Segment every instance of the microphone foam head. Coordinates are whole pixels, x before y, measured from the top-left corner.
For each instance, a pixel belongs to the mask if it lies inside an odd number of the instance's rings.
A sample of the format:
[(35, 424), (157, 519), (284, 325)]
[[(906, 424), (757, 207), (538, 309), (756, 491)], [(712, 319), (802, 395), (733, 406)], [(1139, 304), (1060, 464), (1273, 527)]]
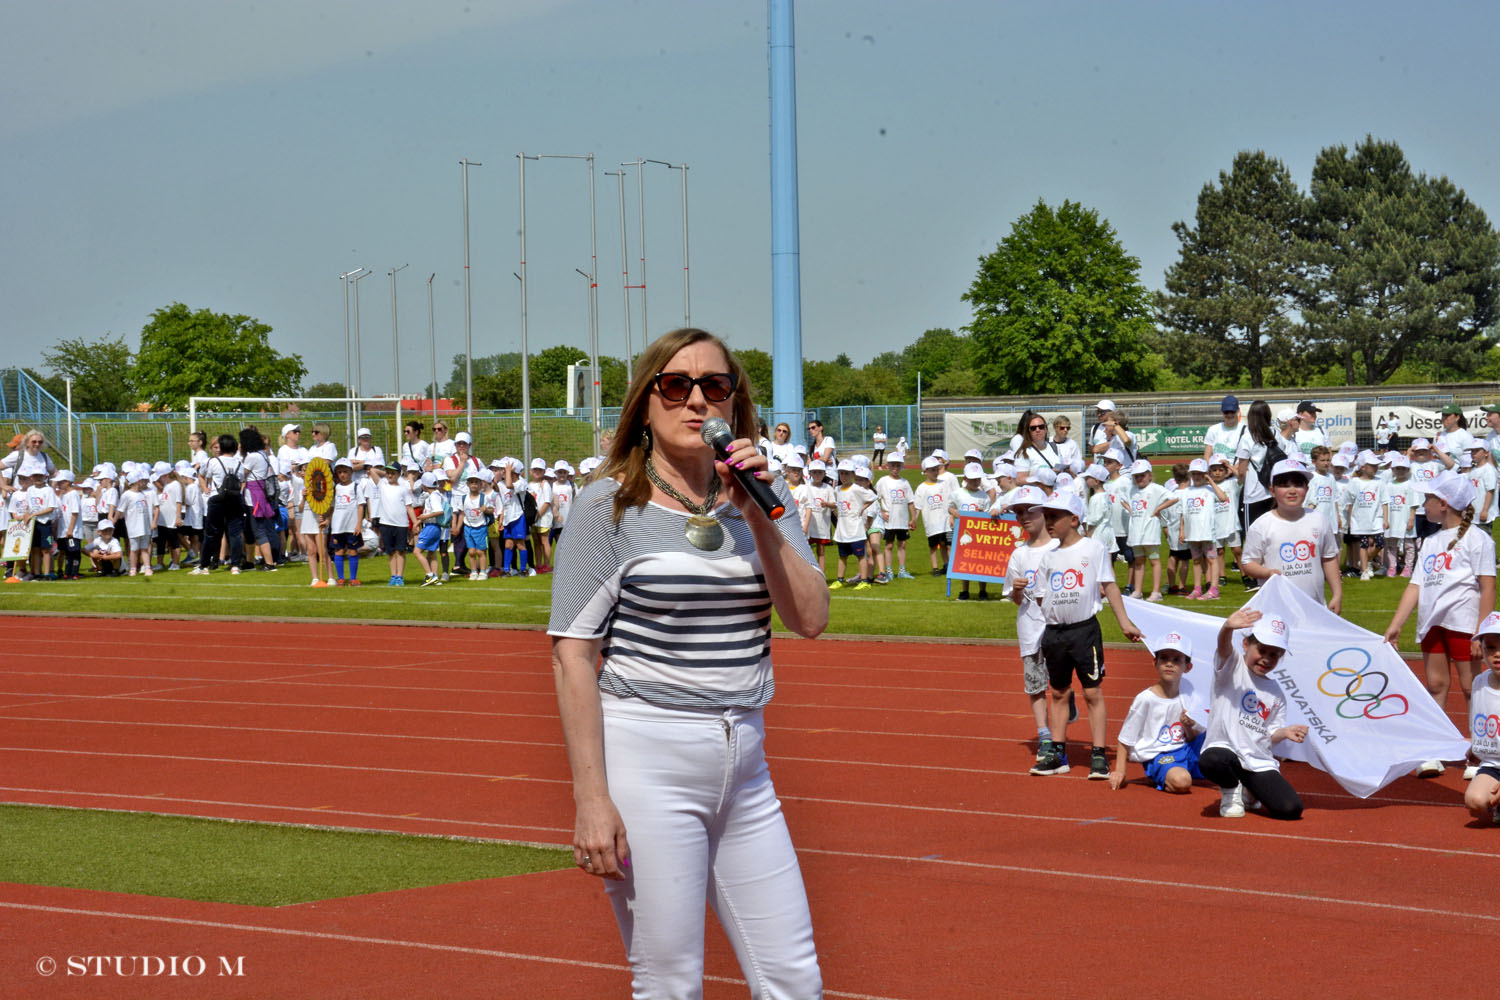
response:
[(723, 436), (733, 436), (730, 428), (726, 421), (718, 417), (710, 417), (704, 421), (701, 427), (701, 436), (705, 443), (712, 447), (715, 440)]

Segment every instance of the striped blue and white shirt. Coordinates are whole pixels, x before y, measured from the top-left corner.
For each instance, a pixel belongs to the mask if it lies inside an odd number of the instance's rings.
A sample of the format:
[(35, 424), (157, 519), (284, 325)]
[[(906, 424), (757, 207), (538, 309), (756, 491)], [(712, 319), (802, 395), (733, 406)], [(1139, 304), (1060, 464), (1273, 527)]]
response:
[[(603, 640), (600, 691), (664, 706), (760, 708), (770, 701), (774, 690), (770, 645), (772, 604), (750, 528), (731, 504), (722, 504), (714, 511), (726, 534), (719, 550), (707, 553), (692, 546), (683, 534), (689, 514), (652, 503), (627, 510), (617, 526), (613, 518), (613, 498), (620, 484), (610, 478), (590, 485), (574, 501), (555, 556), (549, 635)], [(786, 511), (776, 525), (800, 556), (813, 562), (797, 509), (781, 479), (773, 486)]]

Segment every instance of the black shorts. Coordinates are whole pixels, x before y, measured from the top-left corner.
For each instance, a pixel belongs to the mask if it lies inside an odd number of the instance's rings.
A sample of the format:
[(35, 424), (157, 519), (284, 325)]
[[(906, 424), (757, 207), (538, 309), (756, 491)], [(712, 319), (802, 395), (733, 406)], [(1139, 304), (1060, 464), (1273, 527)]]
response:
[(202, 529), (188, 526), (182, 526), (177, 529), (180, 538), (186, 540), (196, 539), (202, 537)]
[(156, 548), (157, 554), (166, 555), (171, 549), (180, 547), (179, 529), (157, 526)]
[(1169, 549), (1169, 557), (1181, 561), (1187, 561), (1191, 559), (1191, 551), (1188, 547), (1181, 549)]
[(388, 556), (398, 552), (406, 552), (408, 533), (404, 526), (380, 523), (379, 532), (382, 553)]
[(339, 533), (331, 535), (331, 549), (336, 552), (358, 552), (363, 545), (360, 533), (348, 532), (350, 533)]
[(1047, 624), (1042, 636), (1039, 649), (1047, 665), (1049, 684), (1055, 691), (1069, 690), (1075, 672), (1083, 688), (1097, 688), (1105, 677), (1102, 634), (1096, 618), (1090, 618), (1081, 622), (1062, 625)]
[(1500, 781), (1500, 768), (1489, 765), (1483, 765), (1478, 769), (1478, 774), (1487, 776), (1497, 781)]
[(38, 551), (48, 549), (53, 545), (54, 535), (52, 522), (33, 521), (32, 547)]
[(887, 528), (884, 534), (886, 538), (892, 541), (905, 541), (909, 539), (910, 529), (904, 528)]
[(927, 537), (927, 541), (930, 548), (947, 545), (949, 537), (946, 532), (930, 534)]

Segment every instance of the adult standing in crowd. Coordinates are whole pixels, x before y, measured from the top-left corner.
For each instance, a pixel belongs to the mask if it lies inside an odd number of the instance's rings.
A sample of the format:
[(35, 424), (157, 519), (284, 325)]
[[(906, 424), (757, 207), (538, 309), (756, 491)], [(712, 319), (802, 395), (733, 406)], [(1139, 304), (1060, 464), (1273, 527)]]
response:
[(446, 419), (440, 419), (433, 424), (434, 439), (431, 445), (430, 459), (434, 470), (442, 470), (447, 460), (456, 453), (456, 441), (448, 435), (450, 429)]
[(278, 477), (264, 437), (254, 425), (241, 429), (239, 436), (239, 450), (243, 461), (242, 492), (244, 499), (244, 516), (248, 523), (247, 527), (261, 558), (257, 570), (274, 570), (281, 557), (280, 535), (277, 526)]
[[(1330, 439), (1325, 430), (1317, 425), (1317, 416), (1322, 410), (1311, 401), (1302, 401), (1297, 405), (1296, 414), (1298, 424), (1293, 435), (1302, 463), (1311, 467), (1310, 451), (1319, 446), (1332, 448)], [(1299, 457), (1298, 454), (1289, 453), (1290, 457)]]
[(1071, 422), (1067, 416), (1058, 415), (1052, 422), (1054, 435), (1050, 442), (1059, 459), (1058, 472), (1067, 471), (1076, 477), (1082, 474), (1085, 467), (1082, 457), (1082, 450), (1077, 442), (1070, 438)]
[(243, 485), (244, 474), (243, 463), (238, 455), (239, 445), (232, 434), (220, 434), (217, 439), (217, 453), (199, 472), (200, 488), (208, 498), (202, 560), (194, 574), (205, 575), (220, 564), (221, 542), (227, 538), (229, 563), (232, 574), (238, 574), (244, 558), (243, 538), (244, 516)]
[(413, 419), (405, 422), (403, 429), (403, 441), (399, 451), (398, 464), (403, 465), (410, 464), (425, 472), (433, 470), (429, 463), (432, 456), (432, 446), (421, 437), (424, 426), (420, 421)]
[(1232, 464), (1238, 449), (1240, 441), (1248, 431), (1240, 412), (1239, 402), (1234, 394), (1227, 394), (1221, 402), (1222, 422), (1211, 426), (1205, 432), (1203, 457), (1206, 462), (1212, 460), (1215, 455), (1221, 455)]
[(1048, 429), (1046, 418), (1039, 412), (1029, 409), (1024, 412), (1018, 426), (1018, 434), (1012, 441), (1013, 458), (1012, 463), (1015, 467), (1017, 485), (1023, 485), (1034, 478), (1037, 472), (1043, 468), (1051, 469), (1055, 473), (1063, 470), (1060, 457), (1048, 438)]
[(31, 429), (22, 434), (18, 443), (13, 443), (13, 450), (0, 460), (0, 467), (11, 470), (10, 478), (0, 477), (0, 485), (7, 496), (13, 490), (20, 477), (45, 473), (48, 483), (57, 471), (55, 464), (45, 449), (45, 437), (40, 430)]
[(872, 464), (877, 468), (884, 465), (887, 440), (887, 435), (882, 425), (876, 425), (872, 437)]
[(1389, 451), (1397, 452), (1401, 450), (1400, 437), (1401, 420), (1398, 414), (1394, 412), (1389, 412), (1384, 416), (1379, 417), (1375, 425), (1375, 438), (1377, 445), (1382, 447)]
[(822, 459), (831, 470), (836, 463), (837, 443), (833, 437), (824, 434), (824, 428), (821, 420), (811, 419), (808, 425), (809, 443), (812, 458)]
[(330, 425), (322, 420), (314, 423), (312, 429), (314, 444), (309, 450), (309, 457), (321, 457), (326, 459), (331, 467), (339, 458), (337, 445), (329, 439), (331, 430)]
[(279, 439), (280, 443), (277, 453), (277, 458), (292, 463), (297, 460), (300, 444), (301, 429), (299, 424), (293, 423), (288, 423), (283, 425)]
[(1119, 419), (1115, 403), (1109, 399), (1101, 399), (1096, 406), (1097, 419), (1089, 435), (1091, 453), (1098, 458), (1112, 453), (1123, 466), (1129, 466), (1135, 458), (1134, 439)]
[(1500, 405), (1491, 405), (1482, 406), (1485, 422), (1488, 429), (1484, 441), (1497, 465), (1500, 465)]
[(790, 427), (786, 422), (780, 422), (774, 428), (770, 452), (770, 457), (784, 465), (796, 454), (795, 447), (790, 440)]
[(353, 468), (356, 481), (361, 480), (372, 470), (386, 467), (385, 457), (381, 448), (373, 444), (373, 435), (368, 427), (359, 427), (357, 434), (357, 445), (351, 448), (347, 456)]
[(1246, 529), (1274, 506), (1274, 501), (1261, 476), (1261, 470), (1268, 472), (1274, 465), (1268, 453), (1274, 443), (1284, 451), (1285, 446), (1272, 426), (1270, 408), (1265, 400), (1254, 400), (1246, 417), (1247, 433), (1239, 439), (1235, 456), (1235, 473), (1241, 482), (1243, 503), (1243, 524)]
[(1451, 403), (1440, 411), (1443, 430), (1434, 437), (1435, 457), (1447, 468), (1457, 472), (1458, 458), (1471, 450), (1474, 444), (1474, 439), (1468, 429), (1469, 424), (1460, 407)]
[(1307, 454), (1301, 451), (1296, 435), (1302, 428), (1302, 421), (1297, 411), (1291, 408), (1283, 408), (1276, 413), (1276, 443), (1286, 457), (1308, 464)]
[[(201, 474), (211, 458), (208, 449), (210, 443), (205, 432), (201, 430), (195, 430), (190, 433), (189, 445), (190, 455), (188, 460), (197, 474)], [(213, 442), (214, 447), (217, 448), (217, 443)]]
[(635, 996), (701, 996), (706, 901), (731, 939), (754, 997), (821, 997), (822, 987), (806, 896), (796, 854), (765, 763), (763, 710), (773, 691), (769, 612), (774, 608), (789, 629), (810, 639), (827, 627), (829, 597), (783, 480), (771, 482), (786, 511), (774, 521), (756, 505), (731, 469), (703, 444), (699, 429), (710, 416), (726, 420), (734, 437), (728, 458), (733, 467), (760, 476), (769, 463), (753, 446), (755, 413), (741, 365), (720, 340), (700, 329), (668, 332), (645, 350), (626, 395), (616, 438), (599, 479), (574, 501), (554, 580), (550, 624), (554, 671), (576, 805), (574, 848), (577, 867), (605, 880), (632, 969)]
[[(444, 460), (442, 471), (455, 489), (463, 489), (465, 481), (471, 473), (483, 469), (483, 463), (476, 457), (471, 454), (472, 437), (466, 432), (459, 432), (454, 439), (455, 451)], [(517, 471), (523, 474), (523, 470)]]

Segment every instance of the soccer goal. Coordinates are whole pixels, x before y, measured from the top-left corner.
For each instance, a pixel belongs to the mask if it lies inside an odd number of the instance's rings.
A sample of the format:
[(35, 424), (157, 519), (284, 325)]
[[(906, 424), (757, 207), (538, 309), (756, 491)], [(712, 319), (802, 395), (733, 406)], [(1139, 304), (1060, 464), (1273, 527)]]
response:
[[(196, 396), (189, 399), (189, 432), (200, 430), (200, 405), (207, 404), (215, 409), (203, 411), (201, 424), (220, 423), (222, 417), (232, 417), (237, 423), (251, 418), (267, 420), (265, 431), (268, 442), (274, 444), (278, 439), (281, 422), (295, 422), (303, 425), (304, 443), (311, 442), (311, 429), (307, 422), (326, 421), (330, 426), (330, 437), (342, 455), (355, 445), (357, 430), (364, 425), (372, 431), (372, 442), (388, 455), (396, 454), (400, 448), (403, 400), (399, 397), (220, 397)], [(382, 406), (380, 411), (367, 412), (362, 409), (366, 403)], [(219, 409), (226, 404), (236, 404), (231, 414)]]

